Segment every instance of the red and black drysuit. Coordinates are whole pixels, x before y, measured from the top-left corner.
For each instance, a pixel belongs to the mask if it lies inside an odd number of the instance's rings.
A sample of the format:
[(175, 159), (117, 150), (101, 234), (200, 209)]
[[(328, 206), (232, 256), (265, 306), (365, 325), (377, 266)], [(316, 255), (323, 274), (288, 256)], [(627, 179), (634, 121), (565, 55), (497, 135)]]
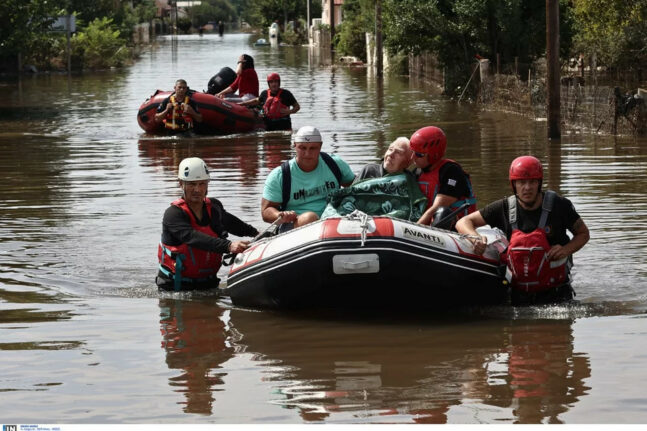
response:
[(198, 289), (217, 287), (219, 283), (217, 273), (221, 263), (222, 254), (228, 252), (231, 242), (227, 239), (228, 233), (243, 237), (251, 237), (258, 234), (256, 228), (244, 222), (235, 216), (225, 211), (220, 201), (213, 198), (206, 198), (202, 210), (202, 219), (198, 219), (182, 198), (174, 201), (164, 214), (162, 235), (158, 253), (160, 265), (156, 282), (159, 287), (166, 290), (179, 290), (175, 283), (178, 254), (184, 256), (181, 260), (182, 275), (181, 282), (181, 290)]

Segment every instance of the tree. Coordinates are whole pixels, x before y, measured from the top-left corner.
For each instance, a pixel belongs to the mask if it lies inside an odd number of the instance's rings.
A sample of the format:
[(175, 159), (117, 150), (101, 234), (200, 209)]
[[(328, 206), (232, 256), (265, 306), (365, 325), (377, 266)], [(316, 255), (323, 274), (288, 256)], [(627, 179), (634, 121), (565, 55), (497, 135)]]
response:
[(9, 57), (14, 56), (23, 51), (36, 39), (41, 35), (48, 31), (56, 16), (62, 15), (62, 11), (53, 2), (45, 0), (4, 0), (1, 8), (0, 6), (0, 22), (2, 22), (2, 26), (0, 26), (0, 57)]
[(575, 48), (586, 55), (595, 56), (601, 63), (613, 68), (630, 70), (647, 64), (647, 0), (574, 0), (573, 22), (576, 28), (575, 43)]

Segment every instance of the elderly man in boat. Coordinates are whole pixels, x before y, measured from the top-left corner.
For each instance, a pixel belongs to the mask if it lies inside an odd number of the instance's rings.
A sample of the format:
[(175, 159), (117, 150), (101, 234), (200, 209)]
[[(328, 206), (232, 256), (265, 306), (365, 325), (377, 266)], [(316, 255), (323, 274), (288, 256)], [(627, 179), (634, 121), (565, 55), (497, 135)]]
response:
[(370, 178), (377, 178), (384, 177), (389, 174), (398, 174), (404, 172), (411, 172), (406, 170), (412, 164), (413, 152), (409, 146), (409, 139), (405, 137), (398, 137), (391, 143), (385, 153), (381, 163), (370, 163), (364, 166), (364, 167), (357, 176), (356, 182)]
[(412, 157), (413, 153), (409, 146), (409, 140), (405, 137), (399, 137), (388, 146), (381, 163), (369, 163), (361, 170), (352, 186), (341, 190), (333, 190), (328, 197), (328, 204), (321, 217), (324, 218), (347, 215), (357, 210), (372, 216), (389, 216), (405, 220), (416, 221), (421, 217), (425, 209), (427, 201), (419, 188), (414, 175), (408, 168), (412, 163)]
[(281, 232), (318, 220), (326, 206), (328, 192), (348, 186), (353, 182), (355, 176), (348, 164), (334, 153), (330, 155), (321, 151), (323, 139), (318, 129), (311, 126), (304, 126), (299, 129), (294, 137), (295, 157), (283, 163), (269, 174), (265, 182), (261, 204), (261, 212), (263, 220), (270, 223), (281, 223)]

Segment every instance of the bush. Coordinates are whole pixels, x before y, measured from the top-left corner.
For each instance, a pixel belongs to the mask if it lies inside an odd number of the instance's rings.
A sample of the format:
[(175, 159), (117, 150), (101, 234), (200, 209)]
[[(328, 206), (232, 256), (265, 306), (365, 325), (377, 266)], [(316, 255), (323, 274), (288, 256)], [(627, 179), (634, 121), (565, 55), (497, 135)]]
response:
[(91, 22), (84, 31), (77, 33), (72, 40), (72, 45), (73, 55), (79, 59), (83, 68), (96, 69), (103, 69), (113, 67), (120, 66), (127, 62), (131, 57), (131, 53), (124, 40), (120, 38), (120, 34), (119, 30), (115, 30), (112, 19), (104, 18), (98, 18)]

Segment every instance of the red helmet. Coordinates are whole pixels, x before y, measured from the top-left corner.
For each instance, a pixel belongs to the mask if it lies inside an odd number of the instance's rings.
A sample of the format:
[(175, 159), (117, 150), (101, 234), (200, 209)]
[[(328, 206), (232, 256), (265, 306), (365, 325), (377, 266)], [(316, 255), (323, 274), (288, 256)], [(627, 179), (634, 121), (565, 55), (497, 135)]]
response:
[(536, 179), (543, 180), (543, 168), (541, 162), (536, 158), (532, 156), (521, 156), (515, 159), (514, 159), (510, 166), (509, 175), (509, 181), (525, 179)]
[(278, 73), (271, 73), (267, 75), (267, 81), (268, 83), (271, 81), (278, 81), (280, 86), (280, 77)]
[(446, 137), (442, 129), (434, 126), (428, 126), (418, 130), (411, 136), (410, 143), (410, 147), (414, 152), (427, 154), (428, 162), (432, 164), (441, 159), (445, 154), (447, 143)]
[(520, 156), (513, 160), (510, 166), (509, 174), (509, 178), (513, 193), (517, 194), (514, 184), (514, 180), (533, 179), (539, 179), (539, 190), (541, 190), (543, 179), (543, 168), (541, 162), (536, 158), (532, 156)]

